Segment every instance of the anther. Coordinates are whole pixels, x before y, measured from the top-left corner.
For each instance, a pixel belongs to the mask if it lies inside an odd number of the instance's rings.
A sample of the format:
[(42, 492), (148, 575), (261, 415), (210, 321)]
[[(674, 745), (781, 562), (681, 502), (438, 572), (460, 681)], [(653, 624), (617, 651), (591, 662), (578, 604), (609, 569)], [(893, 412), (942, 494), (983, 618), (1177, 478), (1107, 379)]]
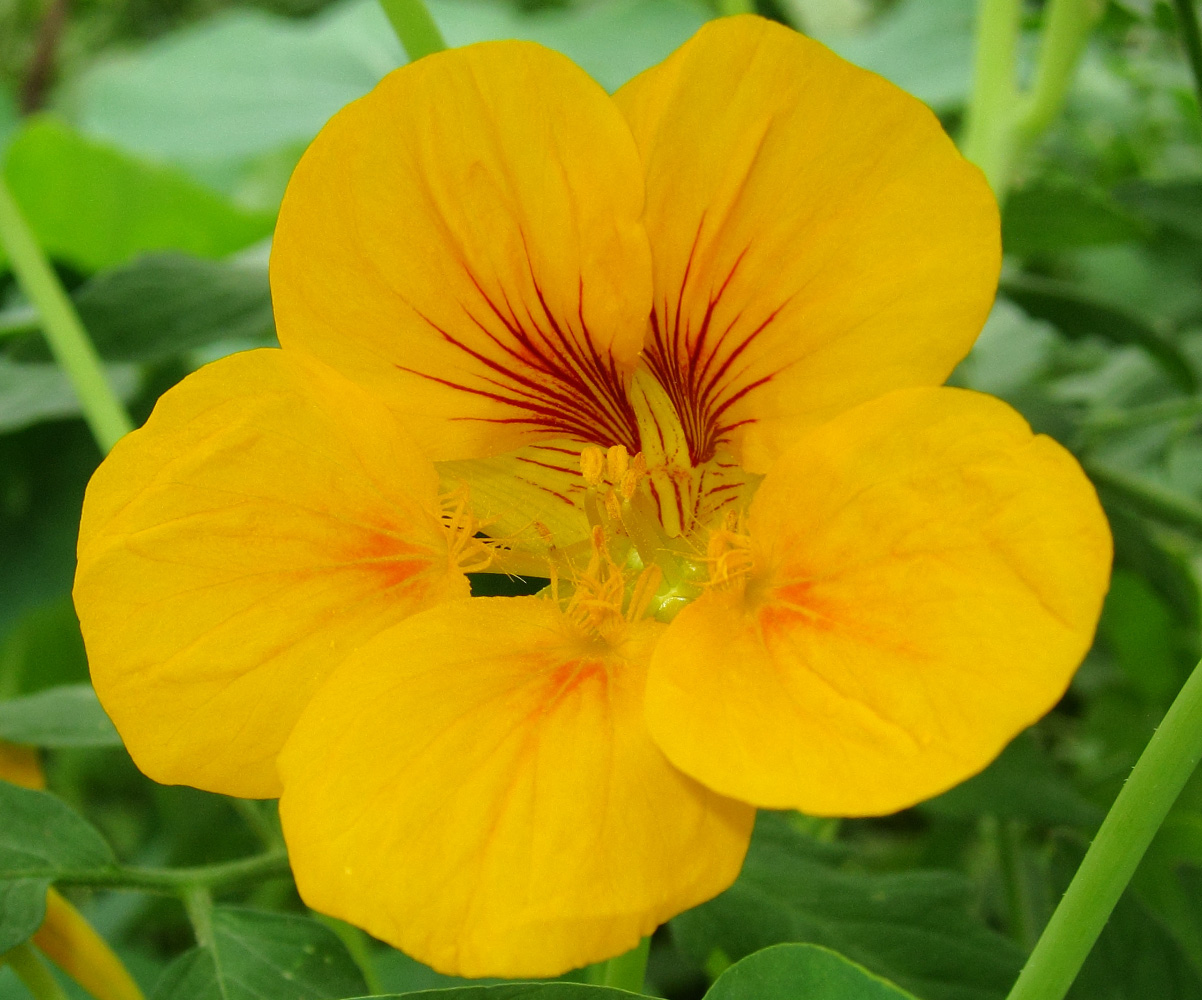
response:
[(630, 465), (630, 456), (625, 446), (619, 444), (610, 447), (606, 453), (606, 465), (609, 482), (617, 484), (621, 482)]
[(606, 458), (605, 453), (597, 446), (587, 446), (580, 452), (580, 468), (582, 475), (589, 486), (597, 486), (601, 481), (605, 470)]
[(635, 495), (641, 475), (634, 465), (626, 471), (622, 478), (619, 487), (623, 499), (630, 501)]
[(622, 514), (621, 507), (621, 502), (616, 491), (611, 489), (605, 494), (605, 506), (606, 512), (610, 519), (615, 522), (620, 522)]

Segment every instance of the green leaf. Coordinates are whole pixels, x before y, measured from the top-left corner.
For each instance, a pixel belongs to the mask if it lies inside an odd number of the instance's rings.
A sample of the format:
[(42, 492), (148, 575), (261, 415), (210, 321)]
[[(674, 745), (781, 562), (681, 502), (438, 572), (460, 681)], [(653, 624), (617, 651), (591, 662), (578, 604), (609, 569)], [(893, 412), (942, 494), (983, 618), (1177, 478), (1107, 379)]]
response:
[(1169, 608), (1143, 577), (1124, 569), (1115, 569), (1099, 625), (1099, 633), (1120, 667), (1146, 701), (1167, 705), (1180, 686), (1181, 678), (1177, 663), (1173, 616)]
[(272, 214), (246, 212), (174, 169), (144, 163), (106, 145), (82, 137), (52, 118), (40, 117), (28, 121), (9, 146), (4, 167), (6, 177), (39, 242), (50, 256), (88, 272), (120, 264), (143, 251), (174, 248), (205, 257), (221, 257), (270, 235), (275, 220)]
[(824, 36), (820, 39), (845, 59), (881, 75), (939, 111), (951, 110), (965, 103), (972, 77), (973, 28), (975, 23), (976, 5), (974, 0), (904, 0), (889, 7), (869, 30), (849, 36)]
[(1166, 373), (1184, 390), (1192, 392), (1198, 388), (1198, 378), (1186, 356), (1151, 323), (1124, 306), (1104, 300), (1069, 282), (1029, 275), (1018, 275), (1005, 278), (1000, 282), (999, 291), (1033, 317), (1048, 321), (1070, 338), (1097, 336), (1118, 344), (1140, 346), (1159, 362)]
[(176, 253), (146, 255), (125, 266), (99, 274), (77, 291), (75, 298), (81, 317), (102, 356), (113, 361), (152, 361), (171, 357), (221, 341), (266, 345), (276, 342), (266, 261), (211, 261)]
[(1129, 181), (1117, 187), (1114, 192), (1115, 198), (1134, 212), (1148, 221), (1202, 241), (1202, 182), (1195, 180), (1159, 181), (1141, 180)]
[[(81, 131), (154, 159), (175, 163), (227, 191), (240, 190), (271, 156), (284, 148), (298, 153), (336, 111), (368, 90), (406, 59), (376, 0), (348, 0), (304, 22), (251, 11), (231, 11), (154, 43), (137, 53), (101, 60), (77, 81), (68, 104)], [(510, 5), (478, 0), (435, 0), (429, 6), (451, 46), (494, 38), (518, 38), (534, 40), (568, 54), (610, 90), (666, 56), (706, 21), (704, 5), (686, 0), (610, 0), (562, 9), (522, 13)]]
[[(1114, 538), (1116, 567), (1128, 569), (1148, 582), (1182, 624), (1183, 629), (1192, 636), (1197, 634), (1202, 596), (1191, 566), (1192, 549), (1183, 546), (1178, 538), (1168, 538), (1151, 523), (1118, 509), (1107, 510)], [(1192, 646), (1188, 652), (1195, 653)]]
[(70, 595), (64, 594), (57, 598), (31, 608), (24, 612), (0, 642), (0, 700), (61, 686), (88, 682), (88, 667), (82, 637)]
[[(83, 421), (64, 421), (37, 425), (0, 436), (0, 566), (0, 637), (5, 637), (22, 616), (37, 607), (70, 594), (75, 565), (75, 548), (85, 484), (101, 457)], [(7, 693), (32, 689), (24, 683)], [(29, 660), (31, 668), (41, 671), (45, 666)], [(39, 626), (34, 629), (40, 636), (47, 631)], [(73, 621), (68, 600), (66, 614)], [(86, 672), (72, 680), (85, 680)], [(78, 635), (77, 625), (69, 627)]]
[(761, 813), (742, 873), (733, 886), (717, 898), (675, 918), (670, 925), (678, 945), (702, 966), (717, 949), (734, 961), (774, 944), (797, 941), (829, 947), (927, 1000), (999, 1000), (1004, 997), (1022, 965), (1022, 954), (1016, 945), (977, 922), (971, 915), (972, 887), (954, 873), (917, 870), (894, 874), (867, 874), (843, 869), (846, 854), (833, 847), (816, 843), (794, 830), (785, 814)]
[[(146, 254), (127, 264), (97, 274), (73, 293), (74, 303), (100, 355), (111, 362), (159, 361), (222, 342), (240, 347), (276, 345), (266, 257), (213, 261), (173, 252)], [(40, 332), (12, 338), (5, 352), (14, 361), (49, 361), (49, 353)], [(110, 366), (110, 373), (135, 372), (132, 368)]]
[[(1071, 1000), (1202, 1000), (1202, 979), (1187, 955), (1159, 917), (1130, 888), (1122, 896), (1068, 995)], [(1056, 859), (1061, 885), (1066, 885), (1084, 853), (1084, 847), (1059, 844)]]
[(725, 971), (706, 994), (706, 1000), (824, 1000), (913, 1000), (912, 995), (829, 949), (803, 944), (784, 944), (764, 949), (745, 958)]
[(1032, 731), (1028, 730), (1015, 739), (986, 770), (951, 790), (923, 804), (920, 808), (937, 815), (974, 819), (982, 815), (1022, 819), (1050, 826), (1066, 826), (1092, 830), (1100, 824), (1104, 812), (1076, 790), (1067, 777), (1060, 773), (1036, 740)]
[[(47, 420), (78, 416), (81, 412), (79, 399), (71, 382), (58, 365), (50, 362), (17, 362), (0, 355), (0, 434), (16, 430)], [(107, 365), (104, 371), (117, 397), (127, 402), (137, 393), (142, 379), (137, 368), (131, 365)]]
[(0, 739), (13, 743), (49, 748), (121, 746), (121, 738), (101, 706), (91, 685), (81, 684), (58, 687), (0, 702)]
[[(487, 0), (433, 0), (431, 8), (446, 33), (449, 44), (460, 45), (491, 38), (517, 37), (536, 41), (567, 55), (611, 92), (640, 72), (664, 59), (700, 28), (710, 15), (703, 5), (685, 0), (616, 0), (559, 10), (546, 10), (525, 15)], [(497, 21), (498, 12), (503, 13), (503, 20)]]
[(1102, 245), (1138, 239), (1145, 235), (1146, 227), (1103, 192), (1073, 184), (1036, 183), (1012, 193), (1006, 198), (1002, 221), (1003, 245), (1008, 253), (1023, 255), (1053, 253), (1078, 247)]
[(338, 937), (324, 925), (306, 917), (219, 906), (212, 913), (214, 948), (196, 948), (177, 959), (165, 970), (152, 995), (152, 1000), (330, 1000), (363, 995), (368, 989), (355, 963)]
[(46, 891), (58, 873), (106, 866), (116, 862), (111, 850), (97, 831), (77, 813), (56, 797), (44, 792), (25, 789), (0, 781), (0, 902), (0, 954), (28, 939), (38, 928), (44, 917)]

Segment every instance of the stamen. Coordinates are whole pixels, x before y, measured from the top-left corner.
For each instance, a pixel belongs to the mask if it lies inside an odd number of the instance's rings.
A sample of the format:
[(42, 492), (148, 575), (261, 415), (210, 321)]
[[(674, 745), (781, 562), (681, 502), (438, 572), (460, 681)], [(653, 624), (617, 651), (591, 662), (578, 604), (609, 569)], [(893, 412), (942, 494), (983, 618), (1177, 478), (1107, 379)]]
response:
[(594, 446), (587, 446), (580, 453), (580, 467), (583, 478), (589, 486), (596, 486), (600, 484), (606, 467), (606, 454), (601, 448)]
[(630, 457), (626, 448), (619, 444), (609, 448), (606, 454), (606, 465), (609, 482), (616, 484), (622, 482), (625, 475), (630, 465)]
[(477, 537), (484, 524), (472, 515), (469, 506), (469, 495), (466, 483), (459, 486), (440, 496), (441, 520), (448, 537), (448, 559), (452, 568), (463, 573), (484, 572), (492, 563), (494, 558), (493, 547), (498, 544), (489, 538)]
[(751, 537), (746, 531), (745, 517), (728, 511), (722, 527), (715, 530), (710, 536), (704, 561), (710, 566), (709, 578), (705, 586), (715, 588), (723, 588), (741, 584), (756, 566)]

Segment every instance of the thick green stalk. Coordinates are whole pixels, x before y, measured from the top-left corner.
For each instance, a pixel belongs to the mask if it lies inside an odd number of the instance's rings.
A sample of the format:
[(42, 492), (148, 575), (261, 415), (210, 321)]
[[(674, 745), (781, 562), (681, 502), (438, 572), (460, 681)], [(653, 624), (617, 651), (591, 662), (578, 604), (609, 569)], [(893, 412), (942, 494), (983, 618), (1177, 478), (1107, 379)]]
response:
[(1000, 202), (1007, 191), (1017, 159), (1049, 128), (1063, 107), (1074, 73), (1089, 36), (1103, 9), (1100, 0), (1051, 0), (1047, 5), (1034, 82), (1029, 92), (1020, 91), (1016, 82), (1017, 56), (1022, 11), (1021, 0), (982, 0), (977, 25), (974, 80), (962, 146), (965, 156), (981, 168)]
[(1199, 25), (1194, 0), (1174, 0), (1174, 6), (1186, 51), (1193, 75), (1200, 108), (1202, 110), (1202, 35), (1199, 30)]
[(68, 1000), (67, 995), (31, 944), (25, 943), (0, 956), (0, 964), (8, 964), (25, 985), (36, 1000)]
[(1045, 24), (1033, 86), (1020, 107), (1018, 143), (1024, 147), (1037, 139), (1053, 124), (1063, 108), (1078, 63), (1085, 49), (1090, 34), (1103, 13), (1104, 3), (1100, 0), (1051, 0), (1045, 14)]
[(1009, 995), (1009, 1000), (1063, 1000), (1076, 976), (1162, 822), (1202, 756), (1202, 662), (1193, 671), (1140, 758), (1105, 819), (1078, 870)]
[(629, 952), (593, 967), (590, 981), (595, 985), (601, 985), (623, 990), (640, 995), (644, 994), (646, 970), (650, 948), (650, 936), (643, 939), (637, 947)]
[(444, 50), (447, 46), (441, 32), (423, 0), (380, 0), (381, 5), (411, 62), (430, 54)]
[(85, 419), (102, 451), (107, 453), (117, 441), (134, 427), (130, 418), (108, 383), (99, 358), (70, 300), (33, 235), (4, 179), (0, 175), (0, 243), (7, 253), (18, 282), (40, 316), (42, 328), (53, 353), (70, 380), (80, 400)]
[(975, 46), (973, 87), (967, 112), (962, 147), (965, 157), (981, 168), (994, 191), (1001, 197), (1005, 177), (1009, 170), (1011, 136), (1018, 95), (1016, 80), (1016, 49), (1020, 31), (1022, 8), (1021, 0), (981, 0), (978, 9)]
[(719, 14), (723, 16), (732, 16), (742, 14), (750, 14), (756, 12), (754, 0), (718, 0), (717, 4), (718, 8)]

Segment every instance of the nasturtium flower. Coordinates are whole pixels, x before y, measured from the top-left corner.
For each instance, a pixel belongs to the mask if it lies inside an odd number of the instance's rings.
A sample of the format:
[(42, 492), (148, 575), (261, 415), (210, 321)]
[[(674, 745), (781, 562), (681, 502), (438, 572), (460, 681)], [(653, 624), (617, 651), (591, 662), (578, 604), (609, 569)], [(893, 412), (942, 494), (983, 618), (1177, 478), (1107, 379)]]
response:
[[(145, 427), (121, 441), (93, 479), (85, 503), (75, 592), (98, 694), (148, 775), (239, 796), (277, 796), (301, 896), (448, 973), (547, 976), (625, 951), (663, 920), (722, 891), (738, 874), (757, 806), (835, 816), (887, 814), (940, 792), (979, 770), (1060, 697), (1091, 641), (1107, 579), (1111, 540), (1093, 489), (1071, 456), (997, 399), (940, 385), (973, 343), (991, 304), (1001, 258), (997, 207), (979, 172), (960, 157), (933, 115), (912, 97), (782, 26), (748, 16), (718, 21), (611, 97), (564, 57), (532, 44), (503, 41), (436, 54), (397, 71), (332, 119), (300, 161), (283, 202), (270, 268), (281, 349), (238, 354), (206, 366), (163, 396)], [(536, 575), (549, 583), (534, 597), (470, 597), (469, 572)]]

